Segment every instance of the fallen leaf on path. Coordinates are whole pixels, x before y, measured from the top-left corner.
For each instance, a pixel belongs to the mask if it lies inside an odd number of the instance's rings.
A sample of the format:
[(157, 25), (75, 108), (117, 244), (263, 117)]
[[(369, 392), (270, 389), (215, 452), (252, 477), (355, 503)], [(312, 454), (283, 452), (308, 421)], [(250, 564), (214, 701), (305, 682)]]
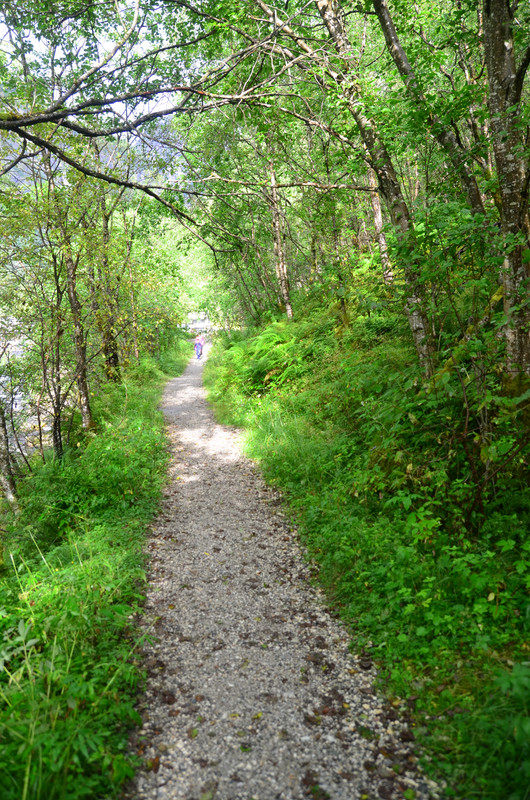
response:
[(160, 759), (157, 755), (156, 757), (148, 761), (147, 764), (148, 769), (156, 773), (159, 771), (160, 761)]

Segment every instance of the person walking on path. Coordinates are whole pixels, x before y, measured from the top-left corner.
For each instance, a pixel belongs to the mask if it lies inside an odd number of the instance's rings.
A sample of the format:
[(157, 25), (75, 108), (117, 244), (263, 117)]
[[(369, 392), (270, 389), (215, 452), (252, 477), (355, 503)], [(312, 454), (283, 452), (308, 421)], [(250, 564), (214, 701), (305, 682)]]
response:
[(200, 359), (202, 355), (203, 343), (203, 342), (200, 335), (197, 335), (195, 339), (194, 348), (197, 358), (198, 359)]

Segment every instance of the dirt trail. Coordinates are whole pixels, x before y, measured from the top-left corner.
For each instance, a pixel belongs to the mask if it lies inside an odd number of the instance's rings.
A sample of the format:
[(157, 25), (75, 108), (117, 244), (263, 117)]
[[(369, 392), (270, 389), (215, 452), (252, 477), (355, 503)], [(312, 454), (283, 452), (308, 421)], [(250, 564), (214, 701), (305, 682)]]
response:
[(422, 800), (437, 792), (417, 770), (411, 732), (373, 692), (374, 669), (369, 659), (350, 656), (345, 628), (327, 611), (322, 595), (311, 586), (309, 572), (295, 539), (280, 511), (277, 498), (264, 485), (252, 463), (240, 454), (237, 431), (215, 424), (202, 387), (202, 361), (192, 360), (184, 374), (168, 384), (162, 403), (172, 449), (171, 482), (166, 491), (163, 508), (149, 539), (150, 566), (145, 625), (154, 624), (155, 641), (144, 649), (149, 679), (141, 707), (144, 723), (135, 745), (149, 767), (141, 771), (126, 796), (138, 800), (325, 800), (351, 800), (413, 797)]

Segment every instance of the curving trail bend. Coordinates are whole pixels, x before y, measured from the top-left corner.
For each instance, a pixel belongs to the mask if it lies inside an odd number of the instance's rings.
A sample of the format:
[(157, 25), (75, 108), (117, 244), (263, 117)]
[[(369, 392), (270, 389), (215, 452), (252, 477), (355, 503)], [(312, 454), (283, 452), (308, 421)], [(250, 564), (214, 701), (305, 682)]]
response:
[(192, 360), (183, 375), (169, 382), (162, 401), (173, 459), (163, 505), (149, 540), (149, 584), (144, 625), (154, 625), (153, 641), (143, 648), (148, 676), (146, 693), (139, 703), (144, 725), (132, 745), (146, 763), (126, 792), (127, 799), (149, 800), (365, 800), (437, 797), (440, 792), (418, 771), (411, 730), (373, 691), (375, 671), (369, 659), (349, 654), (347, 632), (327, 609), (322, 594), (311, 585), (311, 576), (296, 539), (280, 511), (276, 495), (264, 485), (252, 463), (241, 455), (237, 431), (215, 423), (202, 386), (202, 361)]

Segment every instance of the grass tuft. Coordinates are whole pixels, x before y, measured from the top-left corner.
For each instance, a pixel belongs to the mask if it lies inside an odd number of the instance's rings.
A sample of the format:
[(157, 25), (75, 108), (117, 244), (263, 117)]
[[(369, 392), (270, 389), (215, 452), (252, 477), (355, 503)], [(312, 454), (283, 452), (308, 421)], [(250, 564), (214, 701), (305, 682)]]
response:
[(20, 515), (8, 520), (9, 530), (4, 542), (4, 567), (0, 577), (0, 792), (1, 800), (58, 800), (117, 796), (122, 783), (134, 773), (134, 761), (128, 751), (128, 733), (140, 721), (133, 705), (143, 677), (136, 654), (140, 643), (133, 619), (141, 611), (145, 578), (142, 549), (147, 525), (157, 508), (165, 475), (167, 453), (162, 416), (155, 408), (169, 368), (176, 375), (188, 360), (187, 343), (165, 357), (163, 365), (147, 358), (131, 369), (121, 385), (105, 386), (94, 402), (98, 431), (59, 461), (52, 458), (36, 467), (20, 488)]
[[(448, 782), (447, 796), (488, 800), (527, 800), (530, 796), (530, 649), (528, 644), (530, 569), (528, 474), (529, 447), (519, 450), (518, 460), (506, 461), (515, 438), (524, 441), (524, 418), (514, 403), (504, 397), (493, 372), (488, 390), (497, 407), (487, 453), (476, 434), (481, 409), (478, 396), (473, 400), (473, 383), (448, 374), (445, 386), (429, 390), (423, 384), (405, 334), (387, 311), (387, 318), (357, 315), (349, 328), (338, 328), (335, 314), (314, 307), (302, 321), (276, 323), (248, 337), (222, 342), (206, 366), (210, 396), (223, 421), (246, 427), (247, 454), (259, 461), (267, 480), (280, 488), (292, 512), (308, 555), (318, 567), (320, 581), (350, 627), (354, 647), (368, 649), (379, 664), (381, 688), (407, 713), (414, 712), (416, 729), (428, 752), (427, 770)], [(501, 463), (494, 480), (480, 486), (479, 504), (473, 475), (489, 475)], [(470, 416), (462, 413), (466, 401)]]

